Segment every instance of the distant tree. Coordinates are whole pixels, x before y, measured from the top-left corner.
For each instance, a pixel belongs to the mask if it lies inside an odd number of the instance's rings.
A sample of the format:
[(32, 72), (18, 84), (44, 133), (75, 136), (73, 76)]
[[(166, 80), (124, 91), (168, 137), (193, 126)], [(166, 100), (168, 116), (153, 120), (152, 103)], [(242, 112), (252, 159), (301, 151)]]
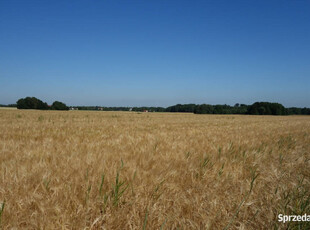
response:
[[(236, 104), (235, 106), (230, 109), (232, 114), (246, 114), (248, 110), (248, 106), (244, 104)], [(236, 106), (237, 105), (239, 106)]]
[(301, 109), (301, 114), (304, 115), (310, 115), (310, 108), (305, 108), (307, 107)]
[(215, 105), (214, 108), (214, 114), (224, 114), (224, 106), (222, 105)]
[(261, 115), (265, 115), (266, 113), (266, 108), (264, 106), (260, 106), (258, 109), (258, 113)]
[(297, 114), (295, 115), (300, 115), (302, 110), (301, 108), (293, 107), (289, 108), (287, 108), (287, 113), (290, 115)]
[(20, 109), (30, 109), (27, 103), (26, 104), (26, 99), (20, 99), (15, 103), (17, 104), (17, 108)]
[(53, 103), (51, 107), (52, 110), (69, 110), (69, 107), (65, 106), (67, 105), (63, 103), (58, 101), (57, 101), (53, 102)]
[(34, 97), (27, 97), (25, 98), (19, 99), (17, 102), (17, 108), (20, 109), (34, 109), (45, 110), (49, 109), (48, 105), (42, 101)]
[(194, 113), (199, 114), (213, 114), (214, 109), (212, 105), (207, 104), (203, 104), (201, 105), (197, 105), (195, 108)]
[(8, 104), (8, 107), (17, 107), (17, 105), (15, 104)]
[(284, 106), (278, 103), (262, 102), (255, 102), (255, 103), (248, 107), (248, 114), (257, 115), (287, 115), (287, 111)]
[(9, 105), (0, 104), (0, 107), (17, 107), (17, 105), (15, 104), (7, 104)]
[(171, 106), (166, 108), (166, 112), (185, 112), (194, 113), (196, 105), (194, 104), (176, 104), (178, 105)]

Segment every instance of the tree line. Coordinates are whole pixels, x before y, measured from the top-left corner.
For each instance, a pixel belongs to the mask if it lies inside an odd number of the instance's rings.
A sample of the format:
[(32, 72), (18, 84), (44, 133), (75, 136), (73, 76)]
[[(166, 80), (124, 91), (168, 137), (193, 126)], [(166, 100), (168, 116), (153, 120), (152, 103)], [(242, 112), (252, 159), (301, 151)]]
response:
[(17, 105), (15, 104), (7, 104), (9, 105), (0, 104), (0, 107), (17, 107)]
[(194, 104), (179, 104), (166, 108), (166, 112), (188, 112), (198, 114), (238, 114), (261, 115), (310, 115), (310, 108), (298, 108), (296, 107), (286, 108), (281, 104), (277, 103), (263, 102), (256, 102), (251, 105), (241, 104), (238, 103), (233, 106), (227, 105), (226, 104), (222, 105), (218, 105), (202, 104), (198, 105)]
[(50, 106), (45, 102), (44, 102), (37, 98), (33, 97), (25, 97), (27, 98), (22, 98), (17, 101), (16, 105), (18, 109), (29, 109), (48, 110), (69, 110), (69, 107), (65, 104), (62, 102), (56, 101)]
[[(145, 111), (152, 112), (180, 112), (200, 114), (239, 114), (262, 115), (310, 115), (310, 108), (299, 108), (295, 107), (285, 108), (282, 104), (278, 103), (262, 102), (256, 102), (251, 105), (241, 104), (238, 103), (233, 106), (228, 105), (224, 104), (225, 105), (195, 104), (179, 104), (167, 107), (168, 108), (160, 107), (112, 107), (90, 106), (77, 106), (71, 107), (80, 110), (91, 110), (114, 111), (132, 111), (141, 112)], [(17, 101), (16, 105), (18, 109), (29, 109), (52, 110), (69, 110), (68, 106), (62, 102), (56, 101), (50, 106), (46, 103), (34, 97), (25, 97), (27, 98), (22, 98)], [(13, 106), (12, 104), (7, 106)]]
[(73, 106), (73, 108), (75, 108), (79, 110), (92, 110), (97, 111), (95, 110), (110, 111), (129, 111), (142, 112), (146, 111), (153, 112), (165, 112), (166, 109), (162, 107), (125, 107), (111, 107), (93, 106)]

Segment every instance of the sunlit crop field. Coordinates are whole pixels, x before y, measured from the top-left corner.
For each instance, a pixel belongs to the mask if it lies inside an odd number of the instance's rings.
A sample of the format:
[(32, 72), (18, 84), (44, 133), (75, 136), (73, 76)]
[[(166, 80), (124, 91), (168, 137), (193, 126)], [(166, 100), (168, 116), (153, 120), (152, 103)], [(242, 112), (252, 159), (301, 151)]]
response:
[(278, 222), (278, 214), (310, 214), (309, 194), (310, 188), (310, 117), (302, 116), (262, 116), (204, 115), (160, 113), (113, 112), (51, 111), (0, 110), (0, 216), (1, 226), (5, 229), (251, 229), (280, 229), (300, 227), (305, 230), (309, 227), (310, 222), (284, 224)]

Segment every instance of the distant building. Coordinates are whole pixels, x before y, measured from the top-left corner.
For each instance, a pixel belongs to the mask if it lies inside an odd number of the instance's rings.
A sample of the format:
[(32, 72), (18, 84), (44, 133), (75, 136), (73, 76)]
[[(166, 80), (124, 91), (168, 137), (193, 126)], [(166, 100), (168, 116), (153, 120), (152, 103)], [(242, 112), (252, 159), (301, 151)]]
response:
[(150, 112), (148, 110), (144, 110), (143, 112)]

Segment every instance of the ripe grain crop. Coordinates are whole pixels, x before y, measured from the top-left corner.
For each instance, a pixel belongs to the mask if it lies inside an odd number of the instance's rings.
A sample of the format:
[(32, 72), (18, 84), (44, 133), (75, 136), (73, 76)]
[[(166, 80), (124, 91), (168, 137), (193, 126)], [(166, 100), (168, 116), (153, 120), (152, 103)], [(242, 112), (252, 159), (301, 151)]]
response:
[(235, 115), (205, 115), (162, 113), (55, 111), (0, 110), (0, 224), (3, 229), (288, 229), (309, 229), (309, 222), (292, 222), (283, 224), (277, 221), (277, 214), (310, 214), (310, 117), (302, 116), (257, 116)]

